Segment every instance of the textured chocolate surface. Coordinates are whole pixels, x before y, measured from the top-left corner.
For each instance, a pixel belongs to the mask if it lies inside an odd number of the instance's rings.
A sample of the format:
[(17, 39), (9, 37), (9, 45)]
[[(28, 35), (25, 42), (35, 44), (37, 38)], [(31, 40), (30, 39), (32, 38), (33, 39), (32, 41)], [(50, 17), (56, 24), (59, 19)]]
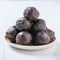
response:
[(16, 23), (16, 28), (19, 30), (23, 30), (26, 29), (24, 30), (29, 29), (31, 28), (31, 25), (29, 21), (25, 18), (21, 18), (17, 20)]
[(24, 11), (24, 17), (28, 18), (28, 19), (31, 23), (33, 21), (37, 21), (35, 20), (39, 17), (39, 13), (37, 9), (33, 7), (27, 7)]
[(31, 43), (32, 37), (30, 33), (24, 31), (19, 33), (18, 33), (16, 37), (16, 42), (17, 44), (28, 45)]
[(35, 43), (37, 45), (42, 45), (46, 44), (50, 42), (50, 38), (49, 38), (48, 34), (43, 31), (39, 32), (38, 32), (35, 38), (34, 44)]
[(30, 45), (28, 46), (35, 45), (43, 45), (53, 42), (56, 38), (55, 39), (55, 35), (54, 31), (53, 31), (49, 29), (48, 28), (46, 25), (45, 20), (41, 19), (38, 18), (40, 14), (39, 14), (38, 10), (34, 7), (28, 7), (24, 10), (23, 15), (25, 15), (21, 18), (20, 18), (16, 21), (16, 25), (11, 27), (7, 30), (6, 35), (5, 37), (9, 39), (8, 40), (12, 42), (13, 43), (19, 44), (22, 45)]
[(6, 34), (6, 38), (10, 39), (11, 42), (15, 42), (15, 38), (18, 32), (16, 28), (16, 26), (12, 26), (14, 27), (10, 27), (7, 31)]
[(37, 19), (38, 21), (33, 23), (32, 28), (34, 31), (45, 30), (46, 30), (46, 24), (44, 20), (42, 19)]
[(47, 28), (46, 31), (50, 38), (51, 42), (55, 40), (56, 39), (55, 36), (55, 32)]

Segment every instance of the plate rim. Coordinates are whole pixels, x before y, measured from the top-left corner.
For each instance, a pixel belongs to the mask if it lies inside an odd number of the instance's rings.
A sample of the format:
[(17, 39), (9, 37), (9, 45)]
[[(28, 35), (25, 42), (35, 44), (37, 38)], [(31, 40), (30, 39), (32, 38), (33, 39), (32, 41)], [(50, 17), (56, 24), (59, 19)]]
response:
[[(25, 46), (29, 47), (29, 45), (23, 45), (10, 42), (10, 40), (9, 39), (5, 39), (8, 43), (20, 46)], [(30, 48), (32, 46), (33, 47), (42, 46), (46, 46), (51, 44), (55, 42), (56, 40), (53, 41), (47, 44), (43, 45), (30, 45)]]

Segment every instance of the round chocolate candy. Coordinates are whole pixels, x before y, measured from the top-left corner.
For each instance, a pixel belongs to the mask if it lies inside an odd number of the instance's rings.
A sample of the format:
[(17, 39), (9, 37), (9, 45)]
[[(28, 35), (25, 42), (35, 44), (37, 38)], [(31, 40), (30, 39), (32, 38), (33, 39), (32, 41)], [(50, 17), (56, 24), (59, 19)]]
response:
[(55, 40), (56, 39), (55, 36), (55, 32), (47, 28), (46, 31), (50, 38), (50, 40), (51, 42)]
[(21, 31), (23, 32), (18, 33), (16, 37), (16, 43), (18, 44), (25, 45), (29, 45), (31, 43), (32, 39), (32, 38), (31, 34), (25, 31)]
[(39, 14), (38, 10), (34, 7), (27, 7), (24, 11), (24, 17), (26, 17), (30, 22), (35, 21), (36, 21), (39, 16)]
[(38, 19), (38, 21), (33, 23), (32, 28), (34, 31), (37, 31), (44, 30), (42, 31), (46, 30), (46, 24), (44, 20), (42, 19)]
[(25, 18), (21, 18), (17, 20), (16, 23), (16, 28), (19, 30), (26, 30), (31, 28), (31, 25), (29, 21)]
[(11, 42), (15, 42), (16, 41), (15, 38), (18, 32), (16, 28), (16, 26), (12, 26), (14, 27), (10, 27), (7, 31), (6, 34), (6, 38), (8, 38)]
[(50, 38), (46, 32), (42, 31), (40, 32), (38, 32), (35, 38), (34, 43), (34, 44), (38, 45), (42, 45), (47, 44), (50, 42)]

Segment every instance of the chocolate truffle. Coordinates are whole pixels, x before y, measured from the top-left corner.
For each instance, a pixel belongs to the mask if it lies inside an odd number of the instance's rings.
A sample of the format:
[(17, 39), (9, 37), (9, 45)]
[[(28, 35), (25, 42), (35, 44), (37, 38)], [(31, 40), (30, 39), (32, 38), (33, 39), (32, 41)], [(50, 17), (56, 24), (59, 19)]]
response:
[(16, 26), (13, 26), (9, 28), (6, 33), (6, 38), (8, 38), (11, 42), (15, 42), (15, 38), (18, 32), (16, 28)]
[(48, 44), (50, 42), (50, 38), (46, 32), (42, 31), (40, 32), (38, 32), (36, 36), (34, 41), (35, 45), (41, 45)]
[(46, 31), (50, 38), (51, 42), (55, 40), (55, 32), (47, 28)]
[(18, 33), (16, 37), (16, 43), (18, 44), (25, 45), (29, 45), (31, 43), (32, 39), (32, 38), (31, 34), (25, 31), (21, 31), (23, 32)]
[(29, 21), (25, 18), (21, 18), (17, 20), (16, 23), (16, 28), (19, 30), (23, 30), (26, 29), (24, 30), (30, 29), (31, 25)]
[(42, 19), (38, 19), (38, 21), (33, 23), (32, 28), (34, 31), (35, 31), (44, 30), (42, 31), (46, 30), (46, 24), (44, 20)]
[(27, 7), (24, 11), (23, 15), (24, 13), (24, 17), (25, 17), (31, 22), (32, 21), (36, 21), (39, 16), (39, 14), (38, 10), (34, 7)]

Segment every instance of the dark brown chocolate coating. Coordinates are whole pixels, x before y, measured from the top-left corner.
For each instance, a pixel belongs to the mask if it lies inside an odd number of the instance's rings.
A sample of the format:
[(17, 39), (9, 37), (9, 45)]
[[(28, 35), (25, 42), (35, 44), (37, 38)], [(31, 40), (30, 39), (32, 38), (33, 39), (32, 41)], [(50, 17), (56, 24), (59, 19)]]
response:
[(16, 37), (16, 43), (18, 44), (25, 45), (29, 45), (31, 43), (32, 39), (32, 37), (30, 33), (23, 31), (19, 33), (18, 33)]
[(32, 29), (35, 31), (44, 30), (42, 31), (46, 30), (46, 24), (44, 20), (42, 19), (36, 19), (39, 21), (34, 22), (32, 26)]
[(16, 26), (13, 26), (8, 29), (6, 33), (6, 36), (5, 37), (9, 39), (11, 42), (22, 45), (30, 45), (28, 46), (33, 45), (44, 45), (50, 43), (55, 40), (55, 33), (51, 30), (46, 27), (46, 24), (44, 20), (42, 19), (38, 19), (39, 15), (40, 15), (38, 11), (35, 7), (28, 7), (24, 10), (23, 15), (25, 16), (21, 18), (16, 21)]
[(24, 11), (24, 17), (26, 17), (30, 22), (35, 21), (36, 21), (39, 16), (39, 14), (38, 10), (34, 7), (27, 7)]
[(29, 21), (25, 18), (21, 18), (17, 20), (16, 23), (16, 28), (19, 30), (26, 30), (31, 28), (31, 25)]
[(7, 31), (6, 34), (6, 38), (8, 38), (11, 42), (15, 42), (15, 38), (18, 32), (16, 28), (16, 26), (12, 26), (14, 27), (10, 27)]
[(46, 31), (50, 38), (51, 42), (55, 40), (56, 39), (55, 36), (55, 32), (47, 28)]
[(38, 32), (35, 38), (34, 43), (36, 45), (41, 45), (48, 44), (50, 42), (50, 38), (46, 32), (42, 31), (40, 32)]

